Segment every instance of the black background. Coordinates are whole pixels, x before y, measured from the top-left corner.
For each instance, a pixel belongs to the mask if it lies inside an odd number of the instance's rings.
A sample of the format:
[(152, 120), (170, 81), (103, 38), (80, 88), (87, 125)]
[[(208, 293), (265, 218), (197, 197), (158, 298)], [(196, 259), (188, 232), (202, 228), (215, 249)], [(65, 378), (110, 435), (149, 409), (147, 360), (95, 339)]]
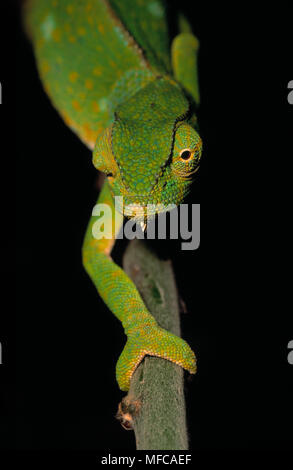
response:
[[(290, 206), (293, 107), (287, 103), (287, 83), (293, 79), (291, 11), (282, 3), (256, 11), (256, 4), (217, 5), (211, 2), (180, 1), (201, 42), (200, 65), (201, 99), (200, 126), (205, 148), (200, 175), (200, 189), (196, 186), (190, 202), (200, 202), (202, 210), (201, 247), (194, 252), (181, 251), (168, 242), (161, 249), (173, 259), (180, 294), (190, 312), (182, 315), (183, 336), (198, 354), (199, 371), (192, 381), (186, 377), (187, 411), (191, 449), (289, 449), (293, 438), (292, 385), (293, 367), (287, 363), (287, 344), (293, 337), (290, 297), (292, 265), (288, 232), (292, 218)], [(4, 237), (1, 249), (3, 287), (0, 338), (3, 349), (3, 363), (0, 367), (1, 391), (1, 448), (6, 449), (135, 449), (134, 433), (124, 431), (114, 417), (122, 395), (115, 381), (115, 364), (126, 340), (121, 325), (103, 304), (81, 265), (81, 245), (85, 229), (97, 196), (97, 174), (91, 163), (91, 154), (62, 122), (43, 91), (36, 70), (31, 48), (23, 34), (17, 2), (1, 3), (1, 79), (4, 103), (0, 106), (1, 120), (1, 232)], [(116, 258), (121, 260), (122, 244), (115, 249)]]

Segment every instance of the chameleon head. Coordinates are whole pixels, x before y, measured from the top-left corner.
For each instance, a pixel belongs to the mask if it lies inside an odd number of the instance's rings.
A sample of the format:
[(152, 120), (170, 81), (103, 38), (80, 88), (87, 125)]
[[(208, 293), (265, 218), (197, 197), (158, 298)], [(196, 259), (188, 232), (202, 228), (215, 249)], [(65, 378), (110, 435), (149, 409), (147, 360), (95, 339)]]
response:
[[(98, 137), (93, 155), (93, 162), (95, 167), (106, 174), (113, 196), (124, 196), (116, 201), (123, 202), (124, 215), (135, 218), (139, 220), (170, 209), (170, 205), (178, 205), (183, 202), (190, 189), (194, 176), (198, 169), (202, 151), (202, 141), (197, 131), (186, 121), (180, 121), (175, 124), (170, 139), (163, 139), (167, 129), (156, 129), (154, 133), (144, 131), (139, 125), (137, 130), (134, 123), (131, 133), (125, 124), (118, 123), (118, 133), (115, 137), (115, 122)], [(140, 139), (146, 139), (141, 145)], [(122, 212), (122, 206), (117, 208)]]

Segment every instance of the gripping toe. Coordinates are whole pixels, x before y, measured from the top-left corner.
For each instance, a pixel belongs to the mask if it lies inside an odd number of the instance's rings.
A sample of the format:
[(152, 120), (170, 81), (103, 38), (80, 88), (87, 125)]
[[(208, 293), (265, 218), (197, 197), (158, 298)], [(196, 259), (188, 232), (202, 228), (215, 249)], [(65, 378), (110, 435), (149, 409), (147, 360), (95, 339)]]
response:
[(129, 390), (131, 376), (139, 364), (143, 359), (145, 355), (157, 356), (166, 359), (179, 365), (193, 374), (196, 372), (196, 361), (195, 354), (184, 340), (158, 326), (151, 325), (146, 325), (137, 328), (129, 334), (126, 344), (120, 356), (116, 366), (116, 375), (118, 384), (121, 390), (125, 391)]

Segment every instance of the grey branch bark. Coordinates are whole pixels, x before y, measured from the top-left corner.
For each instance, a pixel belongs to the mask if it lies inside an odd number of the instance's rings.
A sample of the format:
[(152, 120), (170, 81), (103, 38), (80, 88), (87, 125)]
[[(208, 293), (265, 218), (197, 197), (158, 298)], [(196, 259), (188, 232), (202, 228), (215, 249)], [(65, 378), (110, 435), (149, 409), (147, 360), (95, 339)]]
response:
[[(183, 377), (183, 372), (182, 368), (171, 362), (160, 358), (147, 356), (134, 373), (131, 383), (130, 390), (119, 406), (118, 418), (126, 428), (133, 428), (135, 433), (137, 449), (144, 450), (188, 450), (188, 445)], [(171, 262), (160, 260), (147, 246), (145, 242), (134, 240), (129, 244), (124, 256), (123, 265), (124, 269), (136, 285), (147, 307), (161, 326), (180, 336), (180, 328), (178, 295)]]

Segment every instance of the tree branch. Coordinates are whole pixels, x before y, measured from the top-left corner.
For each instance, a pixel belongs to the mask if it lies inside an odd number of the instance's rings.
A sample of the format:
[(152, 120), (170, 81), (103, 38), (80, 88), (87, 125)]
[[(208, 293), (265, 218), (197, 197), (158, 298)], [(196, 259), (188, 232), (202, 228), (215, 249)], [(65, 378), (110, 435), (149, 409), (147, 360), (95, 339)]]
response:
[[(188, 449), (186, 422), (185, 402), (183, 384), (183, 371), (181, 367), (169, 361), (160, 358), (147, 356), (137, 369), (132, 377), (130, 390), (119, 406), (117, 417), (125, 428), (134, 430), (136, 439), (137, 449), (144, 450), (184, 450)], [(125, 271), (136, 285), (147, 307), (162, 327), (180, 336), (180, 327), (178, 297), (171, 261), (162, 261), (147, 247), (146, 243), (139, 240), (135, 240), (129, 244), (124, 256), (123, 265)]]

